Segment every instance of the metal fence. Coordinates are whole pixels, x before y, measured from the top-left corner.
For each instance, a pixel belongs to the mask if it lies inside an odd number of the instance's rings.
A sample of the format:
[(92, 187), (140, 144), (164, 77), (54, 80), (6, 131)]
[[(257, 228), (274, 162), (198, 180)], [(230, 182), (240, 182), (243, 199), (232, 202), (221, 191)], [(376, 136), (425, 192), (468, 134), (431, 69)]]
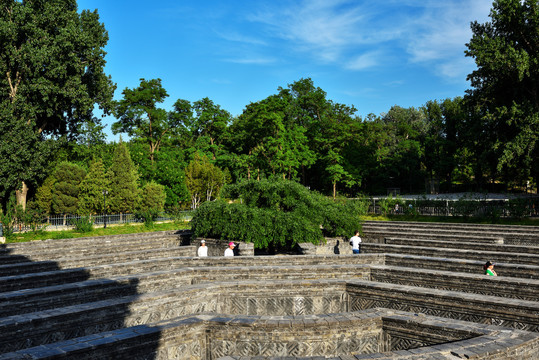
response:
[[(535, 217), (539, 216), (539, 197), (522, 198), (520, 203), (511, 202), (510, 199), (438, 199), (434, 200), (416, 199), (394, 199), (383, 197), (378, 198), (371, 198), (368, 212), (374, 214), (413, 214), (431, 216), (459, 216), (500, 217)], [(387, 207), (388, 198), (392, 206)]]
[[(141, 223), (145, 220), (137, 216), (134, 214), (128, 213), (126, 214), (90, 215), (91, 216), (71, 215), (61, 215), (44, 217), (40, 223), (32, 225), (24, 224), (16, 224), (14, 228), (14, 232), (26, 232), (26, 231), (43, 229), (50, 230), (67, 230), (72, 229), (75, 227), (74, 223), (83, 219), (88, 219), (92, 222), (94, 226), (114, 225), (134, 223)], [(160, 214), (153, 220), (156, 222), (164, 221), (183, 220), (188, 221), (192, 218), (193, 211), (183, 211), (178, 214), (173, 215), (167, 214)]]

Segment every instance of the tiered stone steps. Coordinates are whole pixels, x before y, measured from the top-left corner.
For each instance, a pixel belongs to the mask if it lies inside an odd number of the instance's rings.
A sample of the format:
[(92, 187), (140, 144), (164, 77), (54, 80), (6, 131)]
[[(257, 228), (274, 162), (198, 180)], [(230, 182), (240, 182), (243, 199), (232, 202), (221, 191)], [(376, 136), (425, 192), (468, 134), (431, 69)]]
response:
[[(334, 358), (356, 354), (358, 358), (414, 358), (418, 353), (433, 358), (450, 354), (488, 359), (495, 353), (505, 358), (532, 359), (539, 346), (539, 230), (518, 228), (513, 235), (510, 227), (479, 227), (389, 223), (369, 223), (364, 228), (363, 254), (279, 256), (252, 256), (195, 258), (196, 248), (174, 233), (143, 234), (105, 238), (52, 240), (26, 244), (9, 244), (0, 251), (0, 334), (0, 359), (163, 359), (174, 358), (215, 359), (229, 355), (239, 358), (311, 357), (322, 356)], [(481, 273), (484, 260), (495, 260), (500, 277), (487, 277)], [(395, 321), (406, 325), (395, 329)]]

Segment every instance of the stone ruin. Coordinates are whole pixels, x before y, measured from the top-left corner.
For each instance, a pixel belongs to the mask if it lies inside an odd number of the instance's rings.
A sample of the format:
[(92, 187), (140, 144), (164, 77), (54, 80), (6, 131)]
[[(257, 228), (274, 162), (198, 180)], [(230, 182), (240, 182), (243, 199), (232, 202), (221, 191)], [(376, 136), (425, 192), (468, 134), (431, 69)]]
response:
[[(255, 256), (252, 244), (239, 244), (235, 258), (222, 257), (227, 241), (207, 239), (210, 258), (195, 257), (198, 239), (191, 241), (189, 232), (165, 232), (7, 244), (0, 251), (0, 359), (246, 359), (539, 359), (539, 228), (522, 226), (385, 222), (366, 222), (363, 226), (362, 255), (352, 255), (347, 239), (328, 239), (325, 245), (300, 244), (300, 255)], [(499, 277), (483, 276), (482, 266), (487, 259), (495, 262)]]

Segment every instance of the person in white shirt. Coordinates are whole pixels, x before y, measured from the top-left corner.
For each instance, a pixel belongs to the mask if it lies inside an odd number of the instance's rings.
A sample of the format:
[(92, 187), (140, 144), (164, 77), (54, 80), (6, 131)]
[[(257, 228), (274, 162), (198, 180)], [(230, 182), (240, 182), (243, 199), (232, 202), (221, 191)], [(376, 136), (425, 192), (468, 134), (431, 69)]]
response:
[(235, 244), (232, 242), (231, 241), (228, 245), (228, 248), (225, 250), (224, 255), (225, 256), (234, 256), (234, 250)]
[(197, 253), (199, 257), (207, 257), (208, 255), (208, 248), (205, 244), (205, 240), (201, 240), (200, 245), (197, 251)]
[(359, 236), (359, 230), (356, 230), (354, 236), (350, 238), (350, 245), (352, 245), (352, 248), (353, 254), (357, 254), (361, 253), (361, 243), (362, 241), (360, 237)]

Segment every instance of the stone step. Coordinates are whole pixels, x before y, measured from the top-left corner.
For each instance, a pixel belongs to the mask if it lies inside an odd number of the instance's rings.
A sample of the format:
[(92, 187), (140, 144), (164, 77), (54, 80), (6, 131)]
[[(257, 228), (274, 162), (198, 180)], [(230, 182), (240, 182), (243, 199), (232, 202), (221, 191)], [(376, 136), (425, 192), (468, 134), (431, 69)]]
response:
[[(343, 281), (336, 280), (290, 281), (271, 281), (262, 287), (259, 281), (225, 282), (184, 286), (170, 290), (127, 296), (24, 314), (4, 317), (0, 319), (0, 354), (92, 334), (170, 319), (187, 314), (198, 314), (206, 312), (248, 315), (257, 315), (257, 312), (275, 312), (271, 315), (319, 314), (324, 311), (339, 312), (346, 306), (341, 300), (345, 289)], [(251, 299), (237, 295), (254, 292), (260, 296), (249, 295)], [(310, 298), (309, 302), (297, 303), (297, 298)], [(288, 307), (295, 302), (296, 306)]]
[[(389, 283), (362, 281), (364, 280), (352, 280), (347, 283), (347, 292), (350, 297), (350, 311), (358, 311), (377, 307), (405, 311), (409, 311), (460, 320), (492, 325), (496, 325), (535, 332), (539, 332), (539, 301), (532, 301), (504, 298), (481, 294), (473, 294)], [(493, 279), (484, 279), (488, 281)]]
[(422, 222), (398, 221), (379, 221), (367, 220), (362, 223), (363, 227), (372, 228), (377, 228), (381, 227), (386, 228), (417, 228), (440, 229), (466, 230), (471, 231), (503, 232), (509, 232), (513, 234), (521, 233), (539, 235), (539, 227), (530, 225), (513, 225), (491, 224), (459, 223)]
[(449, 249), (445, 249), (430, 247), (395, 245), (384, 244), (364, 243), (362, 246), (362, 252), (368, 253), (391, 253), (417, 255), (435, 257), (439, 257), (463, 259), (469, 259), (478, 260), (486, 262), (488, 260), (495, 262), (500, 262), (516, 264), (526, 264), (539, 266), (539, 255), (522, 253), (506, 253), (490, 251), (469, 250)]
[[(395, 310), (378, 309), (316, 316), (232, 316), (227, 314), (189, 315), (143, 325), (78, 338), (0, 355), (0, 360), (29, 359), (49, 359), (56, 355), (62, 359), (91, 360), (104, 358), (120, 360), (168, 358), (166, 359), (199, 358), (246, 360), (286, 358), (278, 355), (294, 353), (298, 356), (286, 356), (287, 360), (346, 359), (437, 359), (447, 358), (442, 351), (452, 357), (490, 359), (495, 355), (499, 359), (508, 359), (517, 354), (523, 359), (533, 359), (539, 342), (539, 334), (516, 330), (509, 332), (499, 327), (446, 319)], [(417, 346), (409, 350), (397, 350), (392, 348), (391, 343), (403, 338)], [(327, 346), (312, 351), (312, 337), (323, 332)], [(381, 353), (373, 354), (373, 349), (389, 349)], [(343, 352), (357, 354), (354, 356), (337, 356)], [(389, 336), (376, 336), (383, 333)], [(235, 356), (229, 353), (243, 354)], [(248, 341), (257, 338), (256, 342)]]
[(451, 273), (439, 270), (424, 270), (399, 266), (346, 264), (348, 265), (284, 266), (261, 266), (182, 268), (156, 272), (84, 281), (75, 283), (9, 292), (0, 293), (0, 317), (46, 310), (71, 305), (130, 295), (167, 290), (183, 286), (229, 280), (231, 272), (237, 278), (244, 280), (270, 281), (274, 280), (339, 279), (361, 279), (458, 291), (529, 300), (536, 300), (539, 292), (539, 280), (519, 279), (496, 277), (494, 281), (487, 282), (481, 273), (473, 274)]
[(141, 259), (148, 258), (180, 256), (193, 256), (196, 251), (196, 247), (192, 246), (184, 246), (180, 247), (148, 248), (139, 249), (137, 248), (128, 248), (123, 251), (113, 252), (115, 251), (99, 254), (85, 254), (67, 253), (64, 258), (60, 255), (56, 258), (52, 258), (46, 254), (38, 254), (29, 256), (25, 256), (24, 262), (17, 256), (13, 257), (9, 256), (4, 256), (0, 257), (0, 264), (7, 265), (12, 264), (31, 263), (43, 261), (55, 261), (61, 268), (82, 267), (92, 266), (104, 263), (114, 263), (120, 260)]
[(437, 240), (423, 239), (419, 240), (414, 238), (398, 237), (385, 237), (385, 243), (393, 245), (416, 246), (444, 248), (457, 248), (463, 250), (484, 250), (500, 252), (513, 253), (539, 254), (539, 246), (533, 246), (507, 245), (485, 243), (461, 242), (457, 243)]
[[(16, 274), (0, 277), (0, 292), (30, 289), (38, 287), (59, 285), (74, 282), (118, 276), (124, 276), (144, 272), (162, 271), (176, 268), (242, 266), (248, 266), (255, 263), (259, 266), (276, 266), (299, 265), (309, 267), (323, 264), (337, 266), (344, 264), (384, 264), (384, 256), (377, 254), (365, 254), (360, 256), (352, 255), (299, 256), (276, 256), (236, 257), (231, 258), (219, 257), (198, 258), (194, 257), (168, 257), (118, 262), (80, 268), (70, 268), (41, 272), (32, 263), (18, 264), (12, 264), (10, 269), (6, 266), (0, 273)], [(27, 271), (37, 270), (33, 272), (18, 271), (20, 267), (28, 268)]]
[(231, 274), (236, 278), (247, 280), (270, 281), (274, 280), (341, 279), (369, 279), (370, 268), (364, 265), (350, 264), (345, 265), (287, 266), (245, 266), (185, 268), (115, 277), (104, 279), (98, 279), (60, 285), (0, 293), (0, 317), (44, 310), (123, 296), (168, 290), (184, 286), (230, 280)]
[(374, 230), (372, 231), (364, 231), (361, 237), (364, 242), (383, 243), (385, 238), (390, 237), (401, 237), (405, 236), (411, 238), (421, 239), (440, 240), (457, 243), (458, 242), (475, 242), (479, 243), (502, 244), (504, 243), (504, 238), (497, 236), (490, 236), (487, 233), (485, 236), (477, 235), (456, 234), (424, 231), (425, 232), (413, 232), (390, 230)]
[[(199, 314), (205, 312), (224, 313), (229, 315), (251, 315), (292, 316), (362, 310), (377, 307), (408, 309), (417, 312), (420, 307), (424, 313), (455, 319), (470, 319), (487, 323), (498, 322), (502, 325), (515, 328), (523, 328), (530, 331), (539, 331), (538, 313), (539, 302), (503, 298), (486, 295), (467, 294), (455, 292), (359, 280), (324, 280), (302, 281), (278, 280), (262, 284), (258, 281), (224, 282), (186, 286), (174, 290), (125, 297), (21, 315), (5, 317), (0, 322), (0, 330), (4, 336), (0, 341), (0, 353), (51, 343), (94, 333), (98, 334), (107, 331), (172, 319), (185, 314)], [(36, 328), (36, 321), (41, 325)]]
[(539, 292), (539, 280), (510, 278), (502, 276), (493, 277), (487, 276), (480, 272), (473, 274), (460, 273), (455, 271), (449, 272), (445, 270), (427, 269), (421, 269), (398, 266), (372, 266), (370, 276), (371, 281), (428, 288), (502, 297), (533, 301), (537, 301)]
[(423, 237), (422, 234), (446, 234), (476, 236), (493, 237), (502, 238), (504, 243), (516, 245), (539, 246), (539, 227), (529, 226), (516, 226), (494, 225), (472, 224), (434, 223), (400, 222), (368, 221), (362, 225), (363, 232), (367, 237), (371, 232), (377, 235), (381, 232), (385, 232), (394, 236), (399, 236), (399, 233), (412, 233), (418, 237)]
[(134, 240), (138, 240), (158, 238), (168, 238), (189, 239), (192, 235), (192, 230), (170, 230), (168, 231), (146, 232), (115, 235), (98, 236), (57, 239), (52, 239), (38, 240), (26, 242), (18, 242), (3, 244), (1, 251), (8, 249), (35, 249), (51, 247), (65, 248), (72, 246), (76, 247), (91, 246), (94, 244), (106, 244), (126, 242)]
[[(476, 274), (484, 274), (483, 266), (486, 262), (482, 260), (454, 259), (445, 257), (437, 257), (403, 254), (389, 253), (385, 255), (385, 264), (389, 266), (399, 266), (418, 269), (422, 269), (439, 270), (449, 272), (456, 272)], [(496, 263), (495, 268), (496, 272), (502, 277), (506, 277), (539, 280), (539, 266), (522, 264), (500, 263)]]
[(180, 240), (176, 237), (169, 237), (154, 237), (135, 239), (115, 240), (117, 241), (110, 240), (92, 243), (62, 245), (51, 243), (42, 244), (41, 246), (23, 247), (12, 247), (8, 246), (0, 251), (0, 264), (7, 263), (10, 261), (10, 257), (21, 256), (32, 261), (38, 261), (41, 259), (52, 260), (60, 258), (75, 257), (123, 252), (130, 250), (139, 250), (155, 248), (176, 247), (180, 247)]

